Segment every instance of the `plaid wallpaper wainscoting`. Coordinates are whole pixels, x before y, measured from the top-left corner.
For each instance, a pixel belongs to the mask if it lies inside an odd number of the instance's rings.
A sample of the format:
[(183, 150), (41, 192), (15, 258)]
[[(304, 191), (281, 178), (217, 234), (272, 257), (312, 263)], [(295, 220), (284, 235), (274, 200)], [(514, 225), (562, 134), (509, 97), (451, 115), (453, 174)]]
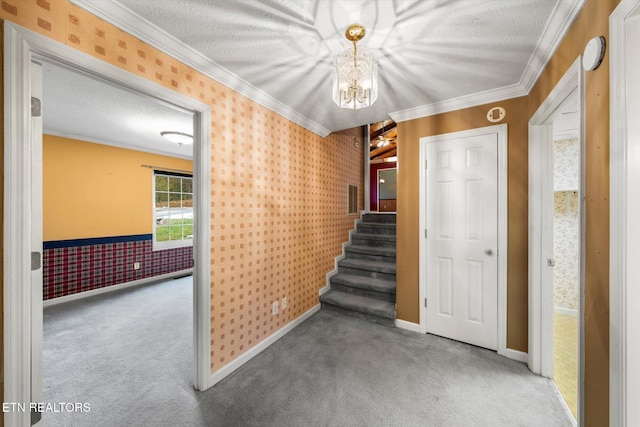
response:
[[(45, 300), (151, 277), (193, 268), (193, 252), (191, 246), (157, 251), (152, 251), (152, 234), (44, 242), (43, 267), (43, 299)], [(140, 268), (135, 271), (133, 263), (140, 263)]]

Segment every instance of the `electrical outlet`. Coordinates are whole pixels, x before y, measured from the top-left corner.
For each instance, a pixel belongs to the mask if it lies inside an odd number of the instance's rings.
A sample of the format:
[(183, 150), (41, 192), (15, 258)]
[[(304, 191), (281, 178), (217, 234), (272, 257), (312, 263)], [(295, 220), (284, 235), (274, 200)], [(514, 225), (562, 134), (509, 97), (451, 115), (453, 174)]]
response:
[(135, 262), (133, 265), (133, 269), (135, 270), (139, 270), (141, 266), (140, 263), (141, 262)]
[(278, 303), (277, 301), (272, 304), (272, 315), (277, 315), (278, 313)]
[(281, 307), (283, 310), (287, 308), (287, 299), (288, 298), (284, 297), (282, 298)]

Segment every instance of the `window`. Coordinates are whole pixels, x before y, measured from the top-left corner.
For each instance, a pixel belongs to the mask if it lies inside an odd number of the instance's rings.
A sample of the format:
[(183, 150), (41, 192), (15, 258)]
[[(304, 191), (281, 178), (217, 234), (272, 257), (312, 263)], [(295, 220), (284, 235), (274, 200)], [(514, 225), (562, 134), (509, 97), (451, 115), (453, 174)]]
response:
[(189, 175), (158, 171), (154, 171), (154, 213), (153, 244), (154, 250), (193, 245), (193, 178)]

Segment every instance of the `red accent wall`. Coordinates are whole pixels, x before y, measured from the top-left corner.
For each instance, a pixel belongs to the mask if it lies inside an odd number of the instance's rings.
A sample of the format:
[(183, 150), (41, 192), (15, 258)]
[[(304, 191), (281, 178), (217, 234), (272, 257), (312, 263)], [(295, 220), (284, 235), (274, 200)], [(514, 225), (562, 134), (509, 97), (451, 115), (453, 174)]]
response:
[[(46, 300), (156, 276), (186, 270), (193, 267), (193, 252), (191, 246), (152, 251), (152, 234), (140, 235), (44, 242), (43, 271), (43, 299)], [(134, 270), (133, 265), (140, 262), (140, 269)]]
[(396, 162), (391, 162), (387, 163), (370, 164), (370, 211), (378, 211), (378, 189), (377, 176), (379, 170), (396, 168)]

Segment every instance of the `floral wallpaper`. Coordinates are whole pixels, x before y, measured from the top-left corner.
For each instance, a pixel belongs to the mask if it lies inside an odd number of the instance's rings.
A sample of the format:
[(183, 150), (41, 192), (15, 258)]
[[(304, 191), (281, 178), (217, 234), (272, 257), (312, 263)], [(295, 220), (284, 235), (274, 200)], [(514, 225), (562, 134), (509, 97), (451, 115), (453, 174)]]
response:
[(579, 190), (579, 170), (578, 166), (579, 152), (579, 148), (578, 139), (567, 139), (554, 141), (554, 191)]
[(579, 302), (579, 194), (579, 176), (578, 172), (579, 146), (577, 139), (554, 141), (554, 258), (556, 262), (554, 269), (554, 307), (577, 310)]

